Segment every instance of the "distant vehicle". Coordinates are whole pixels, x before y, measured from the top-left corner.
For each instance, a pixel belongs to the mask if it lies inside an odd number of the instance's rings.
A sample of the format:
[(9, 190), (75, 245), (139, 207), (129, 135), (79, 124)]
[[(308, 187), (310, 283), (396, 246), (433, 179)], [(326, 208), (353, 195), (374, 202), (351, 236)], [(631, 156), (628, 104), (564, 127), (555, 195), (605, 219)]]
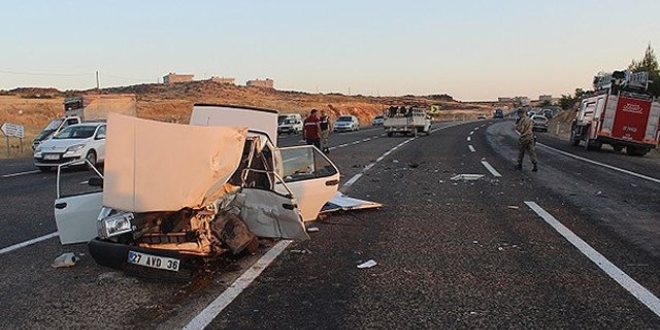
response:
[(89, 95), (68, 97), (63, 101), (64, 109), (64, 117), (54, 119), (34, 138), (31, 149), (35, 150), (39, 144), (55, 135), (70, 125), (78, 124), (87, 121), (97, 121), (106, 119), (108, 113), (113, 112), (132, 116), (136, 116), (136, 96), (133, 94), (111, 94), (107, 95)]
[(548, 120), (545, 116), (541, 115), (533, 115), (531, 118), (534, 124), (532, 130), (534, 131), (538, 131), (547, 132), (548, 130)]
[(104, 161), (105, 155), (105, 148), (106, 126), (105, 122), (91, 122), (68, 126), (48, 140), (44, 141), (36, 147), (34, 154), (34, 165), (40, 170), (46, 172), (61, 164), (69, 163), (72, 165), (85, 165), (85, 158), (90, 164), (95, 165)]
[(335, 122), (333, 131), (336, 132), (340, 132), (355, 131), (359, 130), (359, 122), (357, 118), (357, 117), (350, 115), (348, 116), (342, 116), (338, 118)]
[(496, 109), (494, 113), (494, 114), (493, 118), (497, 119), (500, 118), (504, 118), (504, 114), (502, 109)]
[(277, 128), (278, 134), (285, 134), (283, 133), (292, 134), (298, 134), (302, 132), (303, 128), (303, 121), (301, 115), (296, 113), (297, 114), (278, 114), (278, 124)]
[(484, 116), (478, 116), (477, 119), (480, 120), (484, 120), (487, 118)]
[(616, 71), (610, 75), (604, 76), (595, 76), (594, 85), (595, 94), (582, 99), (580, 108), (572, 124), (571, 137), (572, 144), (578, 146), (582, 140), (586, 149), (600, 149), (603, 144), (610, 144), (616, 152), (626, 148), (626, 154), (634, 156), (643, 156), (651, 150), (658, 147), (660, 136), (659, 124), (660, 110), (660, 104), (648, 90), (649, 78), (648, 72), (641, 72), (633, 73), (628, 70), (623, 71)]
[(430, 134), (431, 119), (426, 109), (410, 107), (408, 108), (402, 106), (400, 107), (391, 107), (387, 112), (383, 125), (384, 129), (387, 133), (388, 137), (391, 137), (395, 134), (399, 134), (416, 136), (420, 133), (424, 133), (426, 136)]
[(553, 118), (554, 114), (553, 110), (551, 109), (544, 109), (543, 108), (542, 113), (545, 117), (549, 119)]
[(372, 126), (382, 126), (384, 121), (384, 117), (383, 115), (379, 115), (374, 118), (372, 122)]

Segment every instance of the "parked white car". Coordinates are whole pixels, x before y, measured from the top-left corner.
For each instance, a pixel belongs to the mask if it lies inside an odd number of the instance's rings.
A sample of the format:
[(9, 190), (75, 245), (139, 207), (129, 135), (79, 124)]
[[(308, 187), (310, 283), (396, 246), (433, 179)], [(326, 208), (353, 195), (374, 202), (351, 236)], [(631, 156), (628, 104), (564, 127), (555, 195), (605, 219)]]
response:
[(334, 132), (340, 132), (355, 131), (359, 130), (359, 122), (357, 118), (357, 117), (351, 115), (349, 116), (340, 116), (336, 121), (334, 124)]
[(93, 165), (104, 162), (105, 156), (106, 123), (102, 122), (89, 122), (69, 126), (58, 133), (51, 138), (40, 143), (35, 149), (34, 156), (34, 163), (37, 168), (43, 171), (48, 171), (61, 164), (80, 165), (85, 165), (85, 158)]

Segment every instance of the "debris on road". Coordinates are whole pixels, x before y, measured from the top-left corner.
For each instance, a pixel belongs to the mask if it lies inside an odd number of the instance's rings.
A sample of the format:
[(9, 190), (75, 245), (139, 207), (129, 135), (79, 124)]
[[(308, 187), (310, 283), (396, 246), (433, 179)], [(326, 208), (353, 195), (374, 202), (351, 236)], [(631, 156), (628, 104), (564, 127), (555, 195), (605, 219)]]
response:
[(371, 268), (377, 265), (377, 263), (375, 260), (371, 259), (367, 261), (358, 265), (357, 268), (360, 269), (364, 269)]
[(55, 259), (51, 265), (51, 267), (56, 268), (60, 268), (73, 267), (79, 259), (75, 254), (71, 252), (67, 252), (62, 254)]
[(306, 229), (308, 233), (317, 232), (319, 231), (319, 228), (317, 227), (309, 227)]
[(451, 180), (455, 181), (459, 181), (461, 180), (466, 181), (477, 180), (483, 177), (485, 175), (477, 174), (460, 174), (451, 178)]

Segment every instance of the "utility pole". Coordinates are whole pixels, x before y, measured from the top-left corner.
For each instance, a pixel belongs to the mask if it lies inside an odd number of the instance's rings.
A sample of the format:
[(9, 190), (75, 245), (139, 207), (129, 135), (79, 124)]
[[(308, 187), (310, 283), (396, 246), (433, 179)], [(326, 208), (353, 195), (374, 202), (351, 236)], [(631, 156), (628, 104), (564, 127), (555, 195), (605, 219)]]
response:
[(99, 72), (97, 69), (96, 74), (96, 83), (97, 93), (101, 94), (100, 93), (100, 89), (99, 76)]

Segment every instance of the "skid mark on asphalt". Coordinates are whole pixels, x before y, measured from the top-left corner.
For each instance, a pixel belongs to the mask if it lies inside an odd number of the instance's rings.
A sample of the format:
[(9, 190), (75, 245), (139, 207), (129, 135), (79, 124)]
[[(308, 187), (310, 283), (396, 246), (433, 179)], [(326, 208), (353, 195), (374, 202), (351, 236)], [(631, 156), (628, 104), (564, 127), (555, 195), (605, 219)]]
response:
[(633, 279), (589, 245), (536, 203), (531, 201), (525, 201), (524, 203), (574, 246), (584, 255), (593, 262), (611, 278), (614, 280), (657, 315), (660, 316), (660, 300), (652, 293)]

